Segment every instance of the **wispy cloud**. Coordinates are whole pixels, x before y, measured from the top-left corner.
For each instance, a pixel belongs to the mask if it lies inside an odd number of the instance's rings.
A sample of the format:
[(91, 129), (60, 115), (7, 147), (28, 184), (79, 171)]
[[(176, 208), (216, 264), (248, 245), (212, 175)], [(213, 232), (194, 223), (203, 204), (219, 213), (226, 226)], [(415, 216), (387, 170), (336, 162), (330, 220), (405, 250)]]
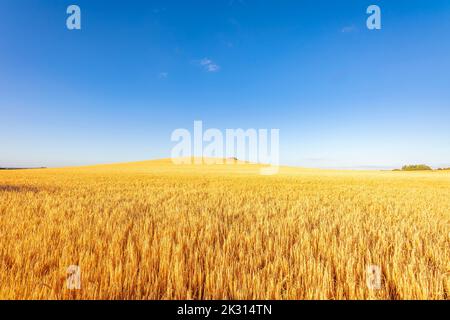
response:
[(220, 66), (219, 65), (215, 63), (211, 60), (207, 58), (204, 58), (200, 60), (200, 64), (206, 71), (211, 72), (216, 72), (220, 70)]
[(163, 79), (167, 79), (169, 75), (168, 72), (161, 72), (158, 74), (158, 78)]
[(234, 18), (230, 18), (228, 21), (230, 25), (231, 25), (236, 28), (240, 28), (241, 26), (238, 20)]
[(235, 47), (234, 46), (234, 43), (230, 41), (223, 41), (223, 43), (226, 47), (231, 48)]
[(163, 12), (166, 11), (166, 8), (155, 8), (152, 10), (154, 14), (158, 14)]
[(350, 26), (344, 26), (341, 30), (342, 33), (351, 33), (356, 31), (357, 30), (356, 26), (352, 25), (348, 25)]
[(240, 5), (244, 5), (246, 4), (244, 0), (229, 0), (229, 5), (232, 6), (236, 4)]

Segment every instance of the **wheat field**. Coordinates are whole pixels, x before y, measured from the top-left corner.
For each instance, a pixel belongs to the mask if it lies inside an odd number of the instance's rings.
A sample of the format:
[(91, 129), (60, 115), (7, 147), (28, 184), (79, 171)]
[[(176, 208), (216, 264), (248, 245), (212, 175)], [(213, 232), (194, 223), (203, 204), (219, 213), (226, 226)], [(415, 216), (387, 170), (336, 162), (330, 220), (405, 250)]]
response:
[[(258, 166), (241, 163), (230, 165), (174, 165), (168, 160), (72, 168), (0, 171), (0, 299), (448, 299), (450, 286), (450, 172), (400, 172), (316, 170), (283, 167), (276, 176), (260, 176)], [(366, 269), (368, 265), (378, 265), (382, 272), (382, 287), (378, 290), (369, 289), (366, 284)], [(67, 267), (75, 264), (81, 269), (81, 290), (69, 290), (66, 285)]]

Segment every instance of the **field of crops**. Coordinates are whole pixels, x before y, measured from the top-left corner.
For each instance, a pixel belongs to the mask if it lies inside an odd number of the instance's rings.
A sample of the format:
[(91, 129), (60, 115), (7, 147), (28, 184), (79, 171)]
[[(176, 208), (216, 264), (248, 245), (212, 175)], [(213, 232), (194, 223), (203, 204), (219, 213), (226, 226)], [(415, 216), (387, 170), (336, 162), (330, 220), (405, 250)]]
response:
[[(245, 164), (223, 165), (193, 165), (175, 166), (168, 160), (76, 168), (0, 171), (0, 299), (312, 299), (448, 299), (450, 287), (450, 172), (383, 172), (341, 171), (283, 168), (275, 176), (260, 176), (257, 166)], [(366, 269), (368, 265), (378, 265), (382, 272), (382, 287), (377, 291), (366, 286)], [(81, 290), (69, 290), (66, 285), (67, 269), (71, 265), (79, 266), (81, 273)]]

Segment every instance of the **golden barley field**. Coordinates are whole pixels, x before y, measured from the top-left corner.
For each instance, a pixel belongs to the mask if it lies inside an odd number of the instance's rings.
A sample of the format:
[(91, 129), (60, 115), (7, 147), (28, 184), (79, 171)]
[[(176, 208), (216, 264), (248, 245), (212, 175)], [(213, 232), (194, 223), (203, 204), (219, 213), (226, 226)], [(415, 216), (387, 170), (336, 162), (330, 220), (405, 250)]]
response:
[[(6, 171), (0, 171), (0, 299), (448, 299), (450, 287), (450, 172), (410, 172), (342, 171), (288, 168), (281, 168), (278, 175), (261, 176), (256, 165), (245, 164), (221, 165), (174, 165), (168, 160), (72, 168)], [(382, 272), (382, 287), (378, 290), (369, 289), (366, 284), (366, 269), (368, 265), (378, 265)], [(67, 267), (78, 264), (81, 271), (81, 290), (70, 290), (66, 287)]]

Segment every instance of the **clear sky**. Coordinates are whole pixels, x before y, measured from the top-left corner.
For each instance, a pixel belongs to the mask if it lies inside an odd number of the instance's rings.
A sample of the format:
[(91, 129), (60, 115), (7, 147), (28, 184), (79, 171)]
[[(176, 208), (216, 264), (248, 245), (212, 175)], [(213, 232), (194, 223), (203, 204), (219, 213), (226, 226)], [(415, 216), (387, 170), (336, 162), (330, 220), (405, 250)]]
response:
[[(192, 129), (194, 120), (202, 120), (205, 128), (280, 128), (280, 158), (282, 164), (316, 167), (393, 167), (411, 163), (425, 163), (435, 166), (450, 165), (450, 0), (388, 0), (296, 1), (230, 0), (188, 1), (0, 0), (0, 166), (58, 166), (141, 160), (168, 157), (174, 144), (170, 139), (171, 132), (178, 128)], [(366, 8), (372, 4), (380, 5), (382, 12), (382, 30), (369, 31), (366, 27)], [(82, 29), (70, 31), (66, 28), (66, 9), (72, 3), (81, 7)]]

